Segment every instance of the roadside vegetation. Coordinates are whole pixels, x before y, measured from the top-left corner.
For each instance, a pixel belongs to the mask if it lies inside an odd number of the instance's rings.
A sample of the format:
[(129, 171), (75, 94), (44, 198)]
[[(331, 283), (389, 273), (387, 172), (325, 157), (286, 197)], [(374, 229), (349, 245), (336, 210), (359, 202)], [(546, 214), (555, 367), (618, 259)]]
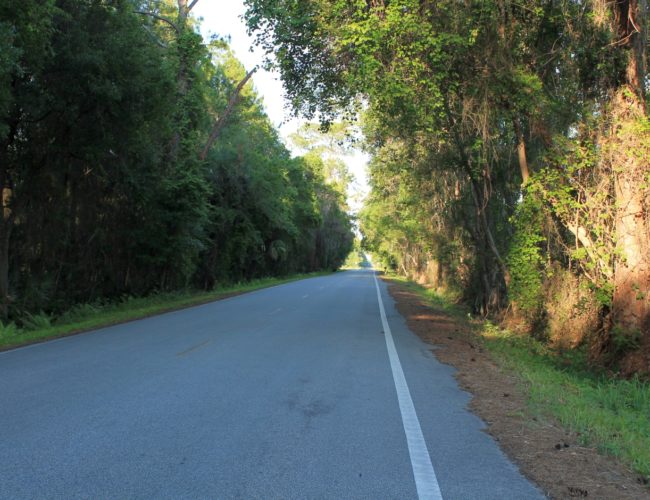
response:
[(263, 278), (228, 286), (216, 287), (210, 291), (183, 290), (150, 294), (144, 297), (125, 296), (118, 300), (99, 300), (92, 303), (79, 304), (61, 314), (53, 315), (41, 311), (37, 313), (29, 313), (24, 316), (21, 327), (17, 327), (14, 322), (0, 323), (0, 350), (29, 344), (147, 317), (161, 313), (207, 303), (236, 295), (311, 277), (330, 274), (326, 272), (286, 276), (282, 278)]
[(326, 126), (342, 113), (359, 116), (369, 160), (371, 192), (359, 217), (364, 247), (379, 257), (382, 266), (443, 290), (458, 292), (475, 313), (494, 319), (544, 344), (587, 353), (588, 363), (628, 377), (650, 373), (650, 127), (648, 116), (648, 11), (643, 2), (548, 0), (529, 1), (489, 0), (423, 2), (418, 0), (360, 2), (309, 0), (247, 0), (249, 26), (280, 72), (296, 112), (319, 116)]
[[(349, 174), (316, 152), (293, 158), (275, 130), (254, 87), (255, 68), (246, 68), (234, 57), (227, 40), (215, 36), (206, 43), (199, 33), (199, 22), (190, 12), (197, 0), (118, 0), (114, 1), (42, 0), (0, 0), (0, 317), (3, 339), (18, 334), (33, 339), (51, 327), (63, 331), (66, 317), (122, 314), (119, 310), (172, 300), (176, 290), (198, 289), (219, 294), (228, 284), (338, 268), (348, 255), (353, 241), (352, 224), (344, 201)], [(305, 138), (305, 150), (313, 149)]]
[(550, 417), (578, 435), (583, 444), (595, 447), (602, 453), (618, 457), (650, 481), (650, 383), (644, 382), (637, 377), (627, 380), (612, 377), (609, 373), (590, 366), (587, 353), (582, 349), (565, 350), (552, 348), (546, 343), (526, 335), (501, 328), (491, 322), (472, 315), (468, 307), (455, 303), (448, 297), (438, 294), (434, 289), (420, 285), (397, 275), (390, 275), (391, 279), (417, 294), (433, 307), (446, 311), (460, 323), (466, 325), (475, 342), (485, 347), (502, 369), (515, 375), (527, 397), (529, 414), (542, 422)]

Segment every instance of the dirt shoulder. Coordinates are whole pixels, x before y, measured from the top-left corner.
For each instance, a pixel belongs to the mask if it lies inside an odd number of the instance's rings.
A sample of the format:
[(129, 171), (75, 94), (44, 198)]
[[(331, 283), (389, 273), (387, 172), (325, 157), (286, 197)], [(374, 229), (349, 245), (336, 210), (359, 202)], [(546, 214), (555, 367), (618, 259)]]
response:
[(427, 342), (438, 347), (432, 352), (442, 362), (453, 366), (458, 370), (456, 377), (462, 387), (473, 395), (469, 408), (487, 423), (487, 431), (500, 445), (502, 449), (519, 467), (522, 472), (542, 489), (550, 498), (629, 499), (650, 499), (650, 493), (639, 481), (639, 476), (612, 458), (599, 455), (596, 450), (578, 444), (578, 436), (564, 429), (552, 419), (537, 419), (528, 408), (522, 384), (513, 375), (503, 372), (480, 345), (468, 325), (444, 312), (424, 303), (417, 295), (396, 283), (386, 280), (399, 312), (406, 318), (409, 328)]

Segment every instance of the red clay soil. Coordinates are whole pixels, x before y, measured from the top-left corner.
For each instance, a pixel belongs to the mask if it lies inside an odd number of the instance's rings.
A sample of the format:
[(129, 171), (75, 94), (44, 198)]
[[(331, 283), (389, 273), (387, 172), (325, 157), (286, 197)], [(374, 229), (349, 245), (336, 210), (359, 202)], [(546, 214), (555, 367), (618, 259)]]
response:
[(417, 295), (394, 282), (389, 282), (389, 290), (396, 303), (398, 311), (406, 318), (409, 328), (427, 342), (436, 346), (432, 353), (442, 362), (453, 366), (458, 370), (456, 376), (461, 387), (474, 395), (468, 408), (484, 420), (487, 425), (486, 431), (499, 443), (502, 449), (519, 467), (522, 472), (542, 489), (549, 497), (554, 499), (579, 498), (616, 500), (633, 499), (650, 499), (650, 492), (640, 476), (612, 458), (601, 455), (594, 449), (579, 445), (577, 436), (550, 419), (538, 420), (530, 412), (519, 383), (513, 376), (503, 372), (480, 346), (468, 325), (444, 312), (424, 303)]

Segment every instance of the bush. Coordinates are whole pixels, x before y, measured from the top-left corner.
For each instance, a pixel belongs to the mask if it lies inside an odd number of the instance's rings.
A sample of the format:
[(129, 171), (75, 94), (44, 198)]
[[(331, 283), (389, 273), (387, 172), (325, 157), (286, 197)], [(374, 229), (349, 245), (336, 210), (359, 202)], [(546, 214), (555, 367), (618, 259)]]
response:
[(580, 344), (596, 331), (600, 325), (600, 314), (601, 306), (594, 292), (584, 280), (567, 270), (555, 266), (552, 273), (545, 281), (545, 302), (548, 325), (549, 337), (551, 343), (561, 348), (574, 348)]
[(512, 219), (515, 231), (507, 256), (507, 263), (510, 271), (511, 279), (509, 286), (509, 296), (512, 304), (516, 311), (528, 324), (531, 329), (536, 325), (543, 329), (539, 319), (543, 316), (543, 280), (544, 264), (541, 246), (545, 239), (543, 235), (543, 215), (540, 202), (533, 193), (528, 193), (518, 208)]
[(41, 311), (37, 314), (26, 313), (26, 316), (22, 318), (22, 323), (25, 330), (37, 330), (44, 329), (48, 328), (52, 326), (51, 319), (47, 314)]
[(12, 322), (5, 324), (0, 321), (0, 339), (4, 339), (8, 338), (13, 337), (18, 334), (18, 329), (16, 325)]
[(92, 304), (78, 304), (62, 314), (58, 317), (56, 322), (59, 324), (72, 323), (86, 319), (95, 315), (101, 310), (101, 306)]

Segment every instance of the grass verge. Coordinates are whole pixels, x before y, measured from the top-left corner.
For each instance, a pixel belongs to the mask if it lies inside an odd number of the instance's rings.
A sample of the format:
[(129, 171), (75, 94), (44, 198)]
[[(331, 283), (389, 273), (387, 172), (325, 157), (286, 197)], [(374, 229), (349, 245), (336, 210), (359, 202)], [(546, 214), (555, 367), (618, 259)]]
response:
[(398, 277), (390, 277), (420, 296), (433, 307), (443, 310), (460, 321), (465, 322), (481, 344), (489, 351), (496, 362), (517, 377), (527, 397), (531, 415), (539, 419), (551, 417), (580, 436), (583, 444), (596, 447), (600, 452), (619, 458), (648, 480), (650, 479), (650, 383), (636, 379), (626, 380), (612, 378), (588, 365), (584, 354), (578, 351), (570, 352), (559, 352), (536, 340), (501, 329), (489, 322), (469, 317), (468, 310), (426, 288)]
[(147, 317), (158, 314), (207, 303), (236, 295), (307, 278), (331, 274), (330, 272), (322, 272), (289, 276), (284, 278), (266, 278), (220, 288), (209, 292), (185, 291), (154, 294), (144, 297), (127, 297), (120, 301), (103, 304), (82, 304), (77, 306), (56, 318), (52, 318), (44, 314), (32, 314), (25, 318), (25, 327), (17, 328), (14, 324), (4, 325), (0, 324), (0, 351), (52, 339), (66, 336)]

